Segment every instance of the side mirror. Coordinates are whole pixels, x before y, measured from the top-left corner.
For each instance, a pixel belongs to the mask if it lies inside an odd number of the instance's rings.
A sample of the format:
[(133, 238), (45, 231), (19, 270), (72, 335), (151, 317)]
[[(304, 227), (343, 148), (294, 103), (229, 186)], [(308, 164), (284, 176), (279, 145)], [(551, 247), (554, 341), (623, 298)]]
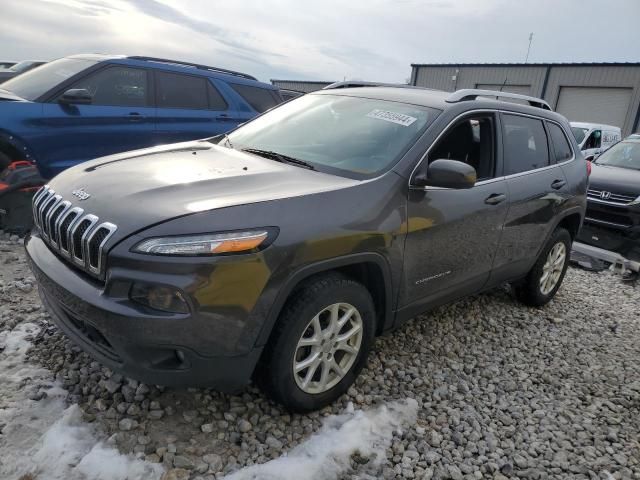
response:
[(59, 100), (59, 103), (68, 104), (82, 104), (84, 105), (92, 103), (92, 96), (87, 89), (69, 89), (63, 93)]
[(439, 159), (431, 162), (426, 171), (419, 171), (413, 178), (412, 185), (419, 187), (430, 186), (457, 189), (465, 189), (472, 188), (475, 184), (477, 180), (477, 174), (475, 168), (465, 163), (456, 160), (444, 159)]
[(591, 162), (595, 160), (595, 155), (588, 155), (590, 156), (586, 156), (585, 159), (586, 161)]

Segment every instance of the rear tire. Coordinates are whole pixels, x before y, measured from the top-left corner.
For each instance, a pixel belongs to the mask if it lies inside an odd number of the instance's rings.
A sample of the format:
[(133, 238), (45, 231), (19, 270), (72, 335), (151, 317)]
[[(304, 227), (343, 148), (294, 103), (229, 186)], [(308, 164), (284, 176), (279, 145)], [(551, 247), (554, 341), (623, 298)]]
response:
[(347, 391), (365, 364), (374, 339), (376, 317), (373, 301), (367, 289), (360, 283), (336, 273), (319, 277), (301, 287), (288, 302), (280, 316), (255, 376), (256, 381), (268, 395), (291, 411), (306, 412), (319, 409), (330, 404)]
[(565, 228), (557, 228), (542, 251), (537, 261), (524, 280), (515, 287), (515, 292), (518, 299), (526, 305), (538, 307), (545, 305), (553, 298), (560, 287), (568, 267), (572, 241), (571, 235)]

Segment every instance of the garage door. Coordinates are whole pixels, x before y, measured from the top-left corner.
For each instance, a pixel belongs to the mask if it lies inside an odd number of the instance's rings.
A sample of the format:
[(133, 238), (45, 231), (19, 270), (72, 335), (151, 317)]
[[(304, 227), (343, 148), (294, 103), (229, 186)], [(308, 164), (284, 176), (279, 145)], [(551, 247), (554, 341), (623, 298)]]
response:
[(632, 89), (628, 88), (561, 87), (556, 110), (565, 116), (571, 121), (577, 121), (599, 123), (623, 127), (631, 101)]
[(502, 84), (477, 84), (477, 88), (479, 89), (500, 91), (525, 95), (531, 95), (531, 85), (505, 85), (504, 88)]

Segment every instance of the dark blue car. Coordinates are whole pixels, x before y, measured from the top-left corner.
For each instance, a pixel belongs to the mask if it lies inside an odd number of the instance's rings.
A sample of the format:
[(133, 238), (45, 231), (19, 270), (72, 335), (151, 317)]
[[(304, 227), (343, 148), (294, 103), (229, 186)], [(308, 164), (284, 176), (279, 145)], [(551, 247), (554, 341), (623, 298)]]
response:
[(276, 87), (257, 81), (254, 77), (241, 73), (207, 66), (148, 57), (101, 55), (76, 55), (56, 60), (6, 82), (0, 86), (0, 170), (10, 162), (17, 160), (33, 160), (43, 178), (51, 178), (66, 168), (93, 158), (135, 149), (208, 137), (226, 132), (281, 102), (281, 97)]

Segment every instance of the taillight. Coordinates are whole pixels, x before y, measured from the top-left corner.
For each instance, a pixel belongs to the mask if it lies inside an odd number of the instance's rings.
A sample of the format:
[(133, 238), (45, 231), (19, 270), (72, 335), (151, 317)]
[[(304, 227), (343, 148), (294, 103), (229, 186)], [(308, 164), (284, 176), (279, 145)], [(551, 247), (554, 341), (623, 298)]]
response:
[(587, 166), (587, 172), (588, 176), (590, 176), (592, 171), (592, 165), (591, 161), (588, 161), (586, 162)]

